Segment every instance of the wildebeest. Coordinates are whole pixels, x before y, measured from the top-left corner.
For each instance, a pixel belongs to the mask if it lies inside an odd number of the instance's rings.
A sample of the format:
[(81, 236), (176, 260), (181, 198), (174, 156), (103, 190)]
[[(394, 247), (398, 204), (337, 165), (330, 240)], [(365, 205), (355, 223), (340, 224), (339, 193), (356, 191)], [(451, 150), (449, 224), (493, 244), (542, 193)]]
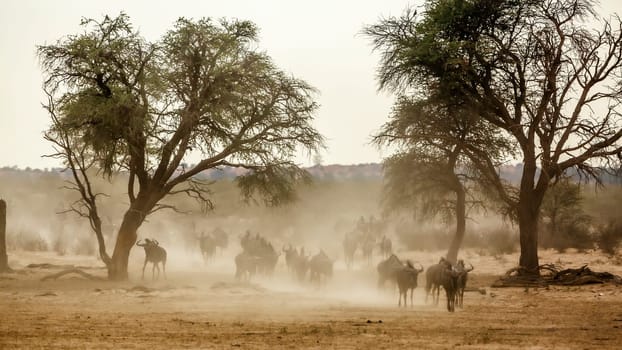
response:
[(373, 248), (375, 244), (375, 240), (372, 234), (368, 233), (362, 236), (361, 248), (363, 255), (364, 259), (367, 261), (367, 265), (371, 265), (372, 262)]
[(276, 265), (278, 261), (279, 254), (272, 248), (271, 250), (267, 250), (260, 256), (254, 256), (258, 259), (257, 261), (258, 267), (257, 265), (258, 272), (264, 275), (271, 276), (274, 272)]
[(237, 280), (249, 281), (252, 276), (257, 272), (258, 258), (253, 256), (246, 252), (243, 252), (238, 254), (235, 258), (236, 269), (235, 276)]
[(152, 273), (152, 279), (155, 279), (155, 271), (157, 267), (158, 273), (158, 279), (160, 274), (160, 269), (158, 265), (161, 263), (162, 265), (162, 272), (165, 279), (166, 279), (165, 267), (167, 258), (167, 254), (165, 249), (159, 246), (159, 242), (154, 239), (145, 239), (145, 243), (141, 243), (141, 241), (136, 242), (136, 245), (144, 248), (145, 252), (145, 259), (142, 271), (142, 277), (144, 280), (144, 274), (145, 268), (148, 262), (152, 262), (153, 266)]
[(325, 281), (332, 276), (333, 272), (333, 261), (327, 256), (322, 249), (320, 252), (311, 258), (308, 264), (309, 268), (310, 276), (310, 281), (312, 282), (316, 281), (320, 285), (322, 281), (322, 276)]
[(199, 241), (199, 245), (203, 258), (206, 263), (212, 258), (216, 250), (217, 245), (215, 239), (210, 235), (205, 235), (203, 232), (198, 239)]
[(396, 281), (398, 271), (404, 268), (405, 265), (401, 261), (394, 253), (391, 256), (377, 265), (378, 279), (378, 287), (382, 288), (387, 280)]
[(392, 255), (392, 242), (389, 237), (383, 236), (379, 244), (380, 246), (380, 251), (383, 258), (389, 257), (391, 253)]
[(456, 298), (456, 305), (461, 308), (463, 307), (463, 299), (464, 293), (468, 279), (468, 273), (474, 269), (473, 264), (472, 266), (469, 262), (470, 268), (466, 267), (463, 260), (459, 260), (455, 266), (455, 270), (458, 274), (455, 298)]
[(445, 264), (442, 269), (440, 275), (440, 283), (445, 291), (447, 300), (447, 309), (450, 313), (455, 311), (455, 305), (456, 293), (458, 286), (458, 277), (460, 276), (460, 272), (456, 271), (449, 263), (449, 266)]
[(404, 303), (404, 307), (408, 306), (407, 305), (407, 298), (408, 290), (412, 291), (410, 294), (411, 308), (413, 305), (413, 294), (414, 290), (417, 286), (417, 282), (419, 273), (423, 271), (423, 267), (421, 265), (420, 269), (416, 269), (411, 262), (407, 260), (406, 262), (406, 266), (403, 267), (396, 272), (396, 279), (399, 290), (399, 294), (398, 306), (401, 306), (401, 301), (403, 296)]
[(343, 244), (344, 252), (344, 257), (347, 268), (350, 269), (354, 261), (354, 257), (358, 246), (357, 238), (354, 232), (349, 232), (351, 233), (346, 234), (344, 238)]
[(248, 230), (245, 235), (241, 237), (240, 243), (244, 252), (236, 257), (236, 265), (238, 265), (238, 257), (243, 264), (241, 266), (245, 267), (247, 262), (252, 262), (254, 267), (245, 270), (252, 270), (252, 273), (248, 274), (249, 279), (254, 273), (261, 273), (267, 275), (272, 275), (277, 264), (279, 255), (274, 248), (272, 244), (263, 237), (258, 234), (253, 236)]
[(433, 302), (437, 306), (440, 292), (441, 278), (442, 272), (447, 268), (451, 269), (451, 263), (441, 256), (439, 263), (434, 265), (429, 266), (426, 272), (426, 288), (425, 286), (426, 294), (426, 304), (430, 292), (432, 292)]
[(309, 256), (305, 255), (304, 247), (299, 249), (301, 251), (296, 253), (293, 263), (293, 270), (297, 278), (300, 282), (304, 281), (308, 270), (309, 270), (310, 261)]
[(294, 262), (297, 258), (298, 257), (298, 253), (296, 249), (289, 244), (287, 248), (283, 247), (282, 250), (285, 254), (285, 258), (286, 264), (288, 271), (293, 272), (294, 270)]
[(224, 249), (228, 246), (228, 237), (225, 231), (217, 227), (214, 231), (206, 235), (203, 231), (198, 239), (199, 241), (199, 245), (203, 257), (205, 262), (209, 261), (213, 256), (216, 252), (217, 248)]

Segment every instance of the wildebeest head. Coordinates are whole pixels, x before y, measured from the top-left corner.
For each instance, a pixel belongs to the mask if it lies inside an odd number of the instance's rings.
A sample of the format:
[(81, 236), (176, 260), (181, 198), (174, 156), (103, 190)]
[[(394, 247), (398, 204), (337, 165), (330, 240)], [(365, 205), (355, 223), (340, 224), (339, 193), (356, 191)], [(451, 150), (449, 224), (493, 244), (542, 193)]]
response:
[(423, 271), (424, 270), (423, 266), (419, 263), (420, 267), (419, 269), (415, 268), (413, 262), (409, 260), (406, 260), (406, 266), (418, 272), (419, 273)]
[(137, 241), (136, 245), (138, 246), (145, 247), (154, 247), (159, 246), (159, 242), (155, 239), (153, 239), (145, 238), (145, 242), (141, 244), (141, 240)]

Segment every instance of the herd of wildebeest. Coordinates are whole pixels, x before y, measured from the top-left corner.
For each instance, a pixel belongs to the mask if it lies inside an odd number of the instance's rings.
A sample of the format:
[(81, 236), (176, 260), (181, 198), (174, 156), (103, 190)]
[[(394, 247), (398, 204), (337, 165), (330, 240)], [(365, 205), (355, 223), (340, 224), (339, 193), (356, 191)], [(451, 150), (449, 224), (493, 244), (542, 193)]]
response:
[[(306, 253), (304, 247), (296, 248), (289, 244), (278, 251), (270, 241), (263, 236), (246, 231), (240, 238), (241, 252), (235, 256), (236, 273), (235, 278), (240, 281), (249, 282), (254, 275), (272, 276), (280, 256), (283, 255), (289, 273), (299, 282), (308, 281), (318, 286), (325, 284), (333, 276), (333, 260), (322, 250), (312, 256)], [(364, 229), (360, 226), (344, 236), (343, 244), (345, 264), (349, 270), (352, 266), (356, 252), (360, 250), (364, 260), (370, 266), (374, 247), (378, 247), (383, 260), (377, 264), (378, 287), (383, 288), (387, 282), (397, 285), (399, 292), (398, 306), (407, 306), (407, 297), (410, 290), (410, 304), (413, 305), (413, 293), (418, 284), (418, 276), (425, 270), (421, 264), (417, 267), (409, 260), (402, 260), (393, 253), (391, 240), (385, 236), (380, 237), (371, 229)], [(445, 292), (447, 300), (447, 311), (454, 312), (455, 306), (462, 307), (469, 272), (473, 270), (472, 264), (467, 267), (463, 260), (459, 260), (454, 264), (442, 257), (438, 263), (428, 267), (425, 273), (425, 283), (426, 303), (431, 293), (433, 303), (438, 305), (441, 286)], [(144, 242), (138, 240), (137, 245), (143, 247), (146, 255), (142, 271), (143, 278), (146, 265), (150, 262), (154, 265), (152, 278), (156, 278), (155, 270), (160, 275), (160, 264), (165, 278), (165, 268), (167, 256), (166, 250), (160, 246), (158, 240), (145, 238)], [(225, 249), (228, 245), (228, 234), (219, 227), (207, 235), (202, 233), (198, 239), (201, 252), (206, 263), (212, 259), (218, 249)]]

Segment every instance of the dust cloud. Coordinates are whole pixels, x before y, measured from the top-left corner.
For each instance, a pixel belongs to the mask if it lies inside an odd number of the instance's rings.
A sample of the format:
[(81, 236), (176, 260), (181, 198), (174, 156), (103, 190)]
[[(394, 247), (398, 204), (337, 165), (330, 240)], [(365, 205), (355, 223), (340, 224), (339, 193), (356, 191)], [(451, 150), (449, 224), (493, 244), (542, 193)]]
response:
[[(383, 235), (393, 240), (393, 250), (400, 258), (413, 260), (426, 267), (436, 262), (446, 249), (452, 234), (453, 226), (439, 222), (417, 223), (408, 213), (382, 218), (380, 204), (381, 181), (377, 179), (349, 179), (345, 180), (321, 180), (299, 188), (297, 202), (282, 207), (274, 208), (243, 202), (234, 183), (228, 180), (218, 181), (212, 186), (214, 210), (201, 213), (198, 203), (187, 197), (175, 196), (165, 199), (164, 203), (173, 205), (185, 214), (168, 211), (159, 211), (149, 216), (138, 232), (139, 239), (156, 239), (167, 251), (166, 278), (152, 283), (152, 263), (147, 264), (144, 282), (141, 277), (145, 253), (139, 246), (132, 249), (129, 264), (130, 278), (133, 282), (158, 286), (193, 286), (201, 290), (226, 290), (233, 293), (265, 291), (287, 295), (304, 295), (307, 300), (328, 300), (367, 305), (394, 305), (397, 294), (394, 285), (378, 290), (376, 266), (383, 258), (379, 250), (379, 241)], [(25, 266), (35, 260), (53, 263), (97, 267), (103, 266), (97, 255), (96, 241), (86, 219), (68, 210), (78, 198), (76, 193), (66, 189), (68, 174), (56, 172), (8, 170), (3, 169), (0, 191), (8, 202), (7, 238), (10, 256), (14, 264)], [(239, 241), (248, 231), (252, 236), (265, 238), (279, 255), (274, 274), (257, 274), (246, 284), (235, 280), (235, 256), (243, 252)], [(108, 195), (101, 198), (100, 209), (108, 253), (112, 253), (116, 232), (128, 203), (123, 175), (118, 175), (110, 182), (97, 178), (95, 188)], [(311, 257), (323, 251), (333, 263), (334, 275), (319, 284), (310, 282), (308, 273), (301, 282), (286, 266), (284, 248), (303, 249)], [(344, 260), (343, 240), (346, 234), (356, 231), (361, 219), (367, 223), (374, 222), (376, 226), (371, 261), (365, 260), (360, 249), (356, 252), (353, 265), (348, 268)], [(469, 231), (475, 233), (466, 238), (465, 243), (475, 249), (487, 247), (482, 233), (501, 228), (508, 230), (499, 219), (480, 217), (475, 228), (472, 223)], [(207, 260), (202, 256), (199, 241), (201, 235), (207, 235), (221, 228), (227, 235), (227, 246), (216, 248), (214, 255)], [(424, 274), (420, 274), (415, 303), (423, 303)], [(507, 234), (510, 241), (513, 234), (510, 229)]]

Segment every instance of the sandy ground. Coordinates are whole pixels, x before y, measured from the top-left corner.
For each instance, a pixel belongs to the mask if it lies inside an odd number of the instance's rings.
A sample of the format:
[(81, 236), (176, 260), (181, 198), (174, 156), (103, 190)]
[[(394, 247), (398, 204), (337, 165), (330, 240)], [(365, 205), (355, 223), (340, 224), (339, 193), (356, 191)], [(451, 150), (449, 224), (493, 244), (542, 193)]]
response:
[[(517, 254), (500, 257), (481, 256), (466, 251), (464, 258), (476, 266), (470, 277), (470, 287), (485, 288), (486, 293), (466, 292), (463, 308), (449, 314), (444, 307), (444, 296), (438, 306), (426, 304), (423, 290), (424, 276), (420, 276), (413, 307), (397, 308), (397, 291), (390, 288), (379, 292), (375, 287), (375, 268), (359, 265), (349, 272), (338, 262), (333, 280), (320, 288), (292, 282), (281, 260), (275, 277), (268, 279), (259, 278), (248, 284), (235, 283), (231, 258), (223, 256), (207, 266), (192, 264), (170, 265), (167, 280), (140, 279), (140, 253), (132, 260), (131, 281), (120, 283), (90, 281), (75, 275), (67, 275), (57, 280), (41, 282), (41, 277), (60, 270), (25, 267), (30, 263), (71, 264), (92, 267), (84, 271), (103, 276), (106, 271), (95, 268), (98, 262), (90, 257), (60, 257), (50, 253), (25, 253), (10, 253), (10, 261), (17, 273), (0, 275), (0, 349), (84, 349), (279, 348), (396, 349), (401, 348), (436, 349), (618, 349), (622, 347), (622, 288), (611, 285), (593, 285), (577, 287), (552, 287), (548, 289), (490, 288), (491, 282), (518, 261)], [(561, 254), (546, 251), (541, 253), (541, 260), (565, 267), (578, 267), (587, 262), (595, 270), (622, 274), (622, 266), (598, 253), (581, 254), (577, 253)], [(441, 252), (399, 254), (419, 261), (426, 267), (436, 261)]]

